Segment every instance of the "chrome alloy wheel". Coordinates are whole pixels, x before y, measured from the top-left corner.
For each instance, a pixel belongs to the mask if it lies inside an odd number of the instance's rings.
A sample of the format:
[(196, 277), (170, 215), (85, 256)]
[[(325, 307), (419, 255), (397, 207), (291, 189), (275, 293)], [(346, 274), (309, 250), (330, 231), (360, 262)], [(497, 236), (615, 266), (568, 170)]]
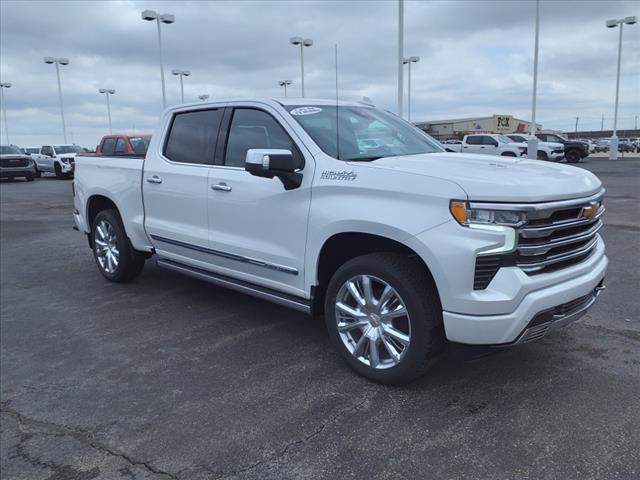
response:
[(396, 290), (379, 278), (367, 275), (360, 275), (350, 279), (342, 285), (337, 294), (335, 306), (335, 316), (339, 335), (348, 351), (363, 364), (375, 369), (383, 369), (392, 367), (400, 363), (409, 349), (411, 330), (411, 324), (406, 305)]
[(107, 273), (114, 273), (118, 266), (119, 262), (119, 251), (117, 246), (116, 235), (114, 228), (110, 223), (102, 219), (97, 225), (94, 237), (94, 241), (96, 249), (96, 255), (101, 268)]

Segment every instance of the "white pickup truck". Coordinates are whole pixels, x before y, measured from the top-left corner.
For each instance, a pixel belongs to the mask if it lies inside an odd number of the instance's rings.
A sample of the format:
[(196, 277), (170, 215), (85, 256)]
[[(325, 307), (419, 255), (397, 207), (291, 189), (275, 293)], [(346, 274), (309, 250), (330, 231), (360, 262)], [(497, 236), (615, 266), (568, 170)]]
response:
[(159, 266), (312, 314), (323, 313), (332, 343), (353, 369), (376, 382), (395, 384), (408, 382), (420, 375), (446, 342), (503, 347), (532, 341), (584, 314), (602, 289), (607, 263), (601, 236), (604, 188), (596, 176), (580, 168), (519, 158), (448, 153), (430, 136), (394, 115), (365, 104), (304, 99), (223, 101), (177, 106), (164, 111), (145, 157), (76, 156), (74, 227), (86, 234), (99, 270), (110, 281), (127, 281), (139, 274), (146, 259), (154, 256)]
[(521, 133), (519, 134), (510, 134), (504, 135), (513, 142), (515, 142), (526, 148), (529, 141), (534, 139), (537, 140), (537, 159), (547, 161), (561, 161), (564, 157), (564, 144), (553, 142), (547, 142), (538, 140), (535, 136)]
[(445, 150), (449, 152), (474, 153), (515, 157), (526, 155), (526, 147), (513, 141), (504, 135), (496, 134), (485, 133), (481, 134), (473, 134), (465, 135), (461, 143), (457, 144), (448, 144), (444, 145)]
[(49, 145), (44, 145), (40, 148), (39, 153), (34, 153), (30, 152), (31, 158), (36, 162), (36, 176), (40, 177), (42, 173), (54, 173), (57, 179), (63, 179), (71, 178), (74, 173), (74, 164), (76, 155), (83, 150), (75, 144), (51, 144)]

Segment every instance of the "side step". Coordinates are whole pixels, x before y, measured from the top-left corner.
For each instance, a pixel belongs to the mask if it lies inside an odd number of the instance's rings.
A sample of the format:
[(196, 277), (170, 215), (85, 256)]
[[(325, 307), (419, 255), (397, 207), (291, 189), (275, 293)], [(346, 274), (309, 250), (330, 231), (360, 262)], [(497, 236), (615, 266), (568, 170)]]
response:
[(157, 265), (161, 267), (221, 286), (287, 307), (309, 314), (311, 314), (311, 302), (308, 300), (247, 282), (211, 272), (166, 259), (157, 259)]

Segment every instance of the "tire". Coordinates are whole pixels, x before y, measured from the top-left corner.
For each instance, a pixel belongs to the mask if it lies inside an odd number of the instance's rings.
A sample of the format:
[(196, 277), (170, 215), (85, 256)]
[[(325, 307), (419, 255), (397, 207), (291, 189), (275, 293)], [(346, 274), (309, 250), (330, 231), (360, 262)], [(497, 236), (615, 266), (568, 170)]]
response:
[(35, 178), (41, 178), (42, 173), (38, 168), (36, 164), (35, 169)]
[(35, 176), (33, 175), (28, 175), (26, 176), (25, 177), (26, 181), (30, 182), (34, 181)]
[(54, 168), (55, 175), (57, 179), (63, 179), (63, 175), (59, 163), (55, 163)]
[[(328, 285), (325, 300), (325, 320), (331, 341), (349, 366), (359, 374), (375, 382), (393, 385), (407, 384), (424, 374), (431, 361), (443, 348), (445, 341), (441, 307), (435, 284), (423, 265), (403, 255), (392, 253), (373, 253), (354, 258), (340, 267), (333, 276)], [(364, 292), (364, 277), (368, 278), (373, 298), (379, 302), (367, 302), (367, 307), (359, 305), (348, 287), (350, 282), (355, 284), (358, 292)], [(357, 317), (346, 314), (342, 308), (338, 311), (337, 302), (362, 316), (364, 310), (370, 312), (365, 319), (361, 318), (359, 323), (364, 326), (338, 332), (338, 320), (345, 326)], [(393, 293), (383, 303), (384, 314), (378, 307), (386, 287), (393, 289)], [(399, 313), (403, 304), (407, 315), (398, 315), (392, 319), (387, 318), (389, 311)], [(379, 361), (376, 368), (372, 347), (373, 343)], [(388, 327), (393, 327), (394, 336), (388, 336)], [(395, 360), (391, 353), (392, 349), (397, 356)], [(391, 350), (387, 346), (391, 342)]]
[(579, 150), (575, 149), (571, 149), (565, 152), (565, 158), (568, 163), (577, 163), (580, 161), (581, 157)]
[[(96, 263), (103, 276), (113, 282), (125, 282), (131, 280), (140, 274), (144, 266), (146, 257), (144, 253), (134, 250), (127, 236), (117, 209), (101, 210), (94, 219), (91, 232), (91, 243)], [(110, 251), (103, 255), (105, 249)]]
[(548, 161), (548, 155), (543, 151), (538, 151), (537, 154), (537, 159), (540, 160), (544, 161)]
[(501, 156), (512, 157), (516, 157), (516, 154), (512, 152), (505, 152), (501, 154)]

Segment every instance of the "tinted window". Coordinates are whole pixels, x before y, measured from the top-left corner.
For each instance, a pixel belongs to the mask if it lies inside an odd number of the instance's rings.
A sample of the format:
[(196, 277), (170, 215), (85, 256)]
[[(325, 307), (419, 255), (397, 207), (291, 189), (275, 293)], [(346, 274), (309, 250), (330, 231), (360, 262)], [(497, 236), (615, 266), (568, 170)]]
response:
[(130, 137), (129, 140), (135, 154), (146, 154), (149, 144), (150, 138), (146, 137)]
[(103, 142), (103, 144), (101, 150), (102, 154), (108, 155), (113, 154), (115, 149), (116, 139), (114, 138), (106, 138)]
[(201, 164), (213, 163), (213, 158), (216, 138), (222, 115), (222, 109), (212, 109), (176, 114), (173, 121), (165, 147), (164, 154), (167, 158), (175, 162)]
[(44, 155), (52, 156), (53, 154), (52, 148), (49, 146), (43, 146), (41, 152)]
[(498, 143), (499, 142), (495, 139), (489, 136), (482, 136), (482, 143), (483, 145), (487, 145), (496, 146)]
[(252, 109), (235, 109), (228, 137), (224, 165), (244, 168), (247, 150), (252, 149), (285, 149), (290, 151), (301, 160), (292, 140), (278, 122), (270, 115), (263, 111)]
[(122, 138), (118, 138), (115, 147), (114, 153), (120, 154), (127, 153), (127, 148), (125, 140)]
[(482, 144), (482, 136), (470, 136), (468, 137), (467, 138), (466, 143), (470, 145), (478, 145)]

